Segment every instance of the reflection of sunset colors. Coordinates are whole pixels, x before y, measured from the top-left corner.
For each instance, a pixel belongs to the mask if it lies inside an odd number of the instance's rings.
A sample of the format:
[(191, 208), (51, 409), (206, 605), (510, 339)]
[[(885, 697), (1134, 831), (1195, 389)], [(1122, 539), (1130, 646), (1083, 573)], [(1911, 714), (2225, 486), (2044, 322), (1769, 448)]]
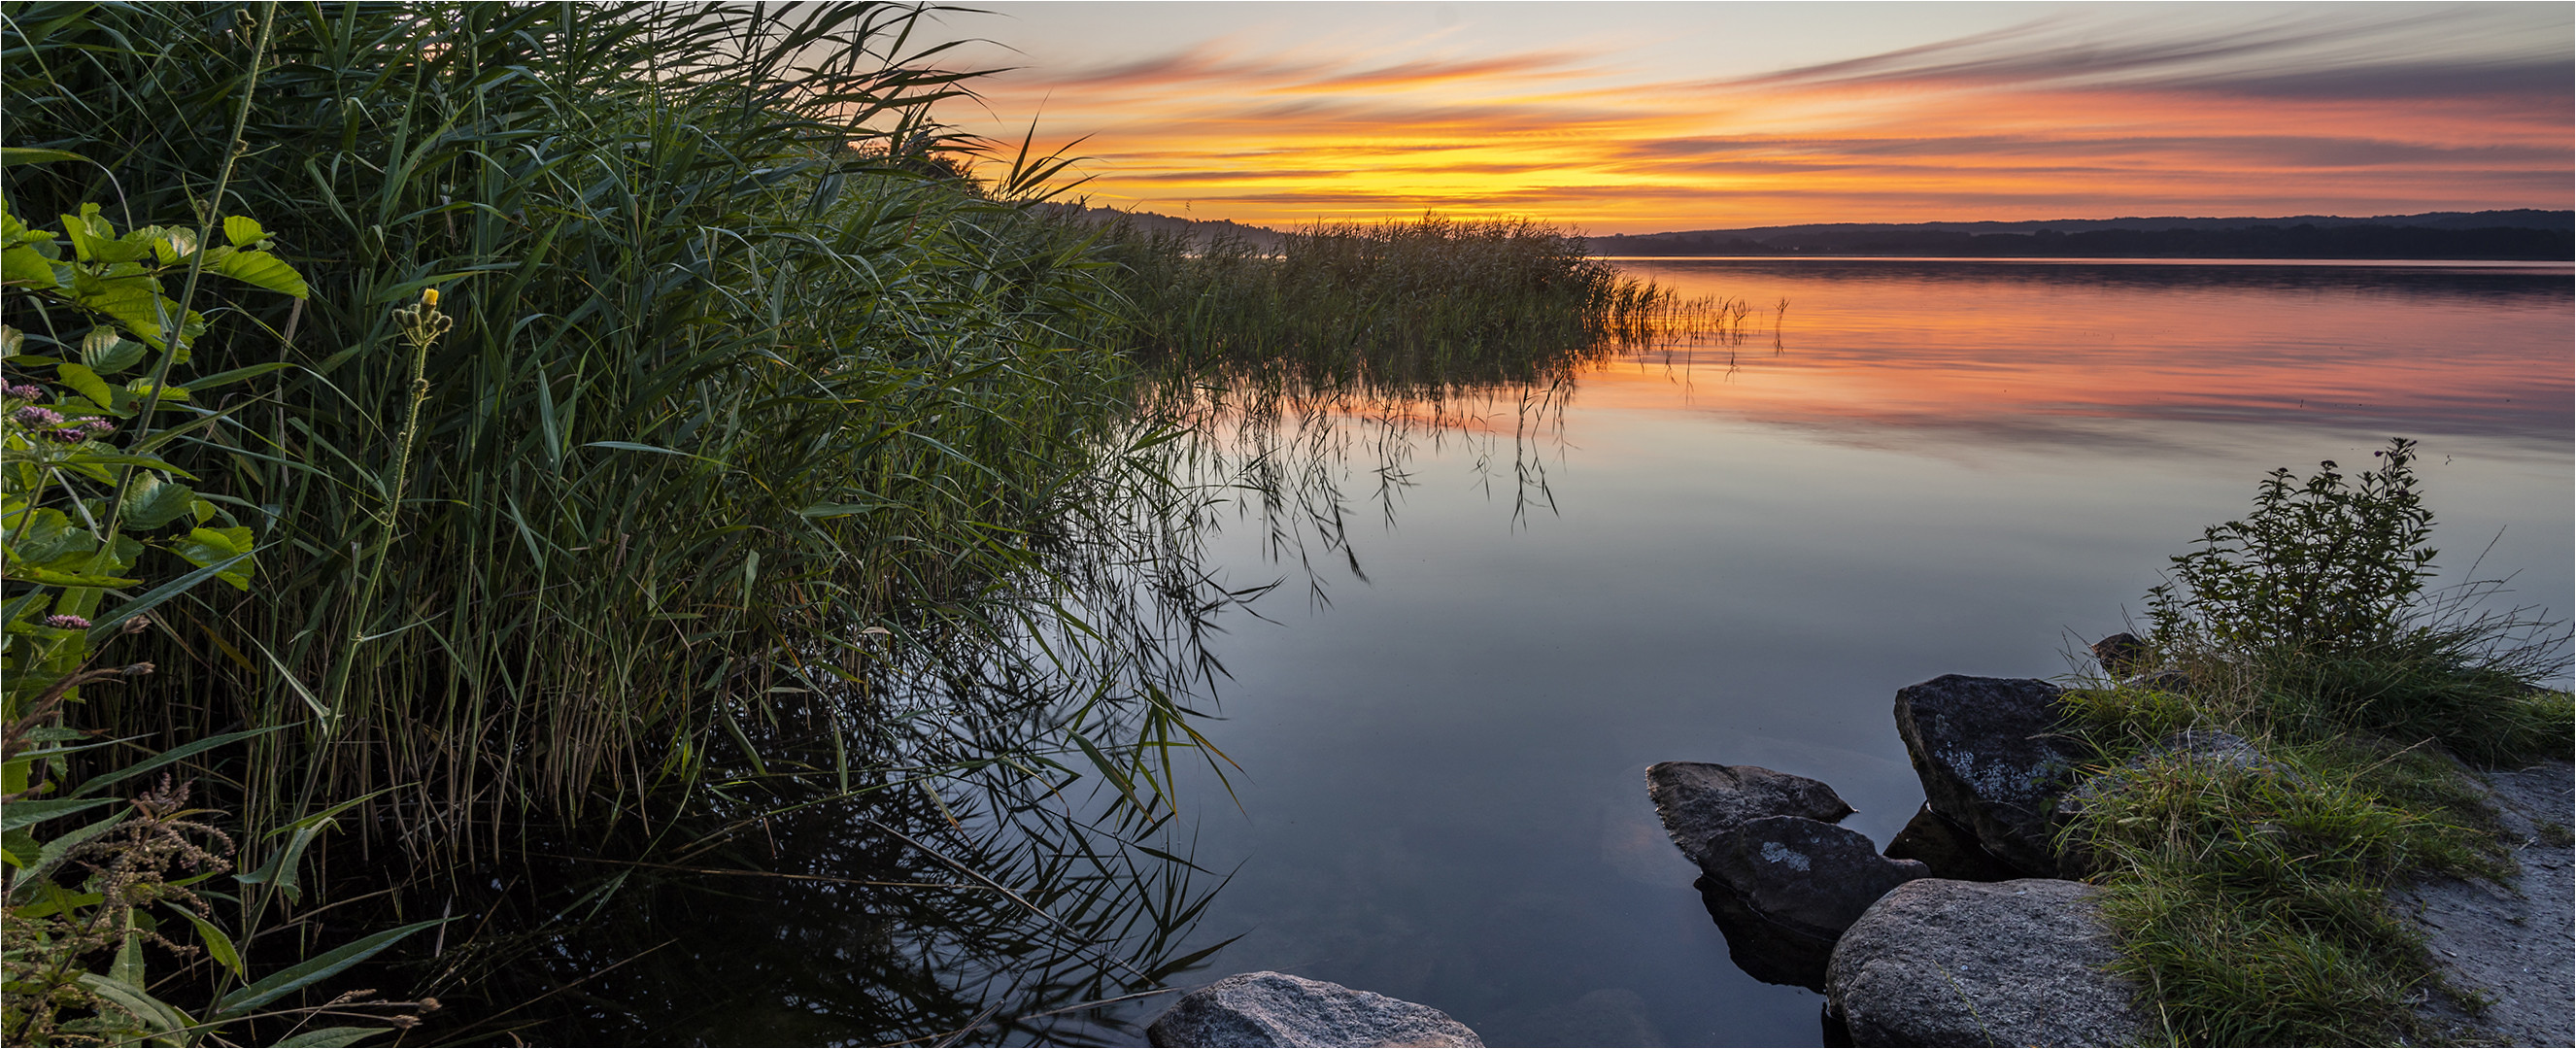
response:
[[(1610, 233), (1808, 222), (2155, 215), (2366, 214), (2570, 205), (2570, 33), (2564, 5), (2138, 8), (1875, 8), (1835, 4), (1783, 10), (1683, 5), (1466, 7), (1465, 23), (1440, 29), (1414, 5), (1218, 5), (1175, 27), (1172, 5), (1003, 5), (1010, 18), (960, 24), (1022, 50), (976, 58), (1023, 66), (981, 86), (995, 130), (1038, 116), (1042, 138), (1090, 134), (1094, 202), (1258, 223), (1447, 212), (1526, 214)], [(1056, 38), (1084, 17), (1128, 25), (1120, 51)], [(1820, 42), (1857, 36), (1878, 50), (1836, 53)], [(1865, 34), (1853, 20), (1910, 24)]]
[(1583, 377), (1578, 397), (1586, 406), (1683, 407), (1834, 433), (1836, 439), (1869, 443), (1935, 439), (2084, 441), (2134, 439), (2133, 423), (2182, 420), (2318, 425), (2420, 436), (2471, 434), (2563, 449), (2570, 429), (2576, 370), (2566, 351), (2571, 302), (2565, 269), (2550, 282), (2461, 276), (2454, 293), (2431, 295), (2307, 273), (2308, 284), (2285, 290), (2262, 274), (2302, 275), (2299, 271), (2240, 268), (2242, 287), (2212, 278), (2181, 288), (2154, 282), (2156, 267), (2098, 268), (2112, 278), (2098, 283), (2029, 277), (2042, 267), (1887, 268), (1881, 277), (1855, 278), (1859, 268), (1666, 263), (1636, 265), (1637, 272), (1691, 293), (1744, 296), (1757, 305), (1790, 300), (1780, 353), (1761, 335), (1730, 351), (1702, 349), (1674, 361), (1626, 362)]

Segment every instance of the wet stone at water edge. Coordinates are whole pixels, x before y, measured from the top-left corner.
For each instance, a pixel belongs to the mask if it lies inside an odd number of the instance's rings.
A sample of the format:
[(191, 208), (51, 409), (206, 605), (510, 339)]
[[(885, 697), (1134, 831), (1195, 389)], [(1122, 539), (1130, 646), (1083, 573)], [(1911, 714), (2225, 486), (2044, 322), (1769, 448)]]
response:
[(1826, 823), (1836, 822), (1856, 811), (1823, 782), (1755, 766), (1673, 761), (1657, 763), (1647, 769), (1649, 795), (1671, 838), (1694, 863), (1705, 865), (1705, 849), (1710, 837), (1748, 821), (1773, 816), (1797, 816)]
[(1264, 971), (1229, 976), (1187, 993), (1147, 1029), (1153, 1046), (1436, 1046), (1483, 1047), (1480, 1036), (1438, 1009), (1381, 995), (1276, 972)]

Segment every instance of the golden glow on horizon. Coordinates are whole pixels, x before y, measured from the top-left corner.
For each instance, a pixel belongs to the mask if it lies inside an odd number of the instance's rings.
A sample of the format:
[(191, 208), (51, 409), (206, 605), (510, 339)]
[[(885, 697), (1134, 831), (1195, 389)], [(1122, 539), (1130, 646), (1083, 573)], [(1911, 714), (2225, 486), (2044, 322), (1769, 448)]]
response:
[(1430, 208), (1457, 215), (1526, 215), (1606, 233), (1818, 222), (2391, 212), (2570, 206), (2572, 128), (2567, 84), (2490, 62), (2413, 95), (2334, 79), (2330, 68), (2286, 87), (2237, 70), (2224, 78), (2192, 65), (2155, 76), (2108, 75), (2081, 63), (2017, 72), (2043, 59), (2021, 54), (1906, 64), (1889, 59), (1764, 76), (1641, 80), (1612, 56), (1570, 49), (1450, 58), (1252, 52), (1205, 43), (1180, 52), (1104, 66), (1007, 72), (978, 87), (991, 114), (1023, 121), (1037, 113), (1042, 139), (1082, 136), (1092, 203), (1273, 225), (1327, 218), (1409, 217)]

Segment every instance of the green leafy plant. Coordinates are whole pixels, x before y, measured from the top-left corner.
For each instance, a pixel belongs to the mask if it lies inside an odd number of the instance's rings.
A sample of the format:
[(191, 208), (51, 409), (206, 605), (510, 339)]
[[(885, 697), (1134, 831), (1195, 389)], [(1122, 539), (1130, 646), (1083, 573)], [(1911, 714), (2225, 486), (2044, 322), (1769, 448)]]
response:
[(2189, 632), (2244, 651), (2281, 647), (2323, 652), (2358, 649), (2385, 643), (2407, 630), (2411, 607), (2423, 590), (2437, 552), (2427, 545), (2433, 524), (2411, 469), (2416, 443), (2401, 437), (2373, 454), (2380, 464), (2350, 480), (2329, 460), (2302, 484), (2287, 468), (2275, 470), (2261, 485), (2251, 517), (2208, 528), (2197, 550), (2172, 558), (2175, 581), (2151, 590), (2151, 617), (2158, 639), (2173, 643)]
[[(385, 1003), (365, 994), (316, 1007), (262, 1008), (391, 944), (362, 941), (252, 981), (241, 951), (216, 917), (207, 881), (232, 871), (235, 839), (187, 803), (193, 786), (165, 770), (218, 747), (267, 734), (261, 729), (217, 735), (72, 783), (73, 763), (98, 764), (117, 745), (65, 724), (82, 688), (129, 683), (155, 671), (151, 663), (92, 669), (103, 643), (151, 629), (157, 608), (212, 579), (246, 592), (253, 585), (254, 532), (157, 451), (229, 413), (195, 408), (192, 395), (285, 366), (253, 365), (174, 386), (171, 380), (208, 324), (187, 302), (204, 272), (301, 299), (308, 290), (299, 272), (273, 254), (258, 222), (235, 215), (220, 223), (227, 244), (201, 250), (199, 234), (182, 227), (148, 226), (118, 234), (94, 203), (64, 217), (61, 234), (29, 227), (0, 206), (0, 256), (12, 318), (33, 317), (34, 331), (0, 326), (10, 371), (0, 405), (0, 539), (8, 567), (0, 691), (0, 856), (8, 921), (0, 930), (0, 1032), (11, 1044), (199, 1044), (254, 1016), (362, 1016), (379, 1022), (307, 1031), (289, 1044), (340, 1045), (411, 1021), (422, 1003)], [(197, 1016), (151, 990), (150, 951), (212, 959), (220, 979)], [(292, 891), (300, 848), (286, 848), (261, 869), (232, 877), (243, 893)], [(194, 568), (141, 593), (155, 549)], [(105, 791), (161, 768), (160, 782), (123, 803)], [(156, 432), (152, 424), (162, 410), (190, 417)], [(183, 272), (186, 291), (170, 298), (164, 279)], [(13, 151), (12, 161), (70, 159)], [(77, 817), (89, 823), (40, 835)], [(110, 613), (97, 608), (123, 591)]]

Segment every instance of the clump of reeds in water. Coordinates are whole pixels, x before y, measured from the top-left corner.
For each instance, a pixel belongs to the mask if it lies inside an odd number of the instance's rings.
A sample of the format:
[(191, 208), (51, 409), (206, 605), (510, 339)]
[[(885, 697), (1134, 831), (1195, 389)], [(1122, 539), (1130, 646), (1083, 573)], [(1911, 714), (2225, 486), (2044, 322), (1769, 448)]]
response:
[(1620, 273), (1569, 232), (1525, 219), (1461, 220), (1430, 216), (1407, 222), (1316, 224), (1290, 233), (1274, 252), (1229, 237), (1203, 241), (1112, 226), (1104, 236), (1124, 270), (1124, 289), (1136, 309), (1135, 348), (1151, 360), (1184, 371), (1204, 366), (1287, 366), (1308, 384), (1388, 390), (1552, 381), (1618, 352), (1740, 328), (1748, 312), (1740, 302), (1695, 298)]

